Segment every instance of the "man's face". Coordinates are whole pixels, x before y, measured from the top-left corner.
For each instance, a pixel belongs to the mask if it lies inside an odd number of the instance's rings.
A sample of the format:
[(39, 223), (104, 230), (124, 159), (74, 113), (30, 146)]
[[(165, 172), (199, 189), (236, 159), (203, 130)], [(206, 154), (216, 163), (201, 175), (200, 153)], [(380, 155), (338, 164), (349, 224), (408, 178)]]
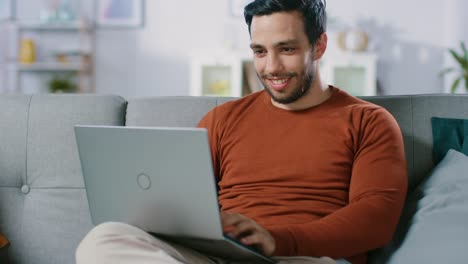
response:
[(307, 93), (311, 86), (314, 76), (315, 68), (313, 63), (313, 49), (305, 33), (303, 18), (299, 12), (280, 12), (269, 15), (259, 16), (254, 16), (251, 26), (251, 48), (254, 54), (254, 62), (257, 73), (265, 88), (275, 102), (282, 104), (289, 104), (295, 102)]

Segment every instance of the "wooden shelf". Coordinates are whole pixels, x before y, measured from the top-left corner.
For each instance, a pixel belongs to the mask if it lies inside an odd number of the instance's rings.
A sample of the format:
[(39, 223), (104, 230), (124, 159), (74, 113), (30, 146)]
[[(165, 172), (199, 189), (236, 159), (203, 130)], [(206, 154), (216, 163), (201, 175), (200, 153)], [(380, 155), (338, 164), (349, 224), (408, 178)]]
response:
[(34, 21), (29, 21), (25, 22), (21, 22), (17, 24), (18, 29), (23, 30), (31, 30), (54, 31), (77, 31), (85, 29), (90, 29), (90, 26), (85, 24), (85, 23), (80, 21), (76, 21), (57, 23), (46, 23)]
[(68, 63), (50, 62), (36, 62), (32, 64), (25, 64), (14, 62), (9, 63), (17, 67), (17, 70), (23, 72), (56, 72), (79, 71), (83, 71), (88, 69), (90, 67), (86, 64), (84, 64), (77, 62)]

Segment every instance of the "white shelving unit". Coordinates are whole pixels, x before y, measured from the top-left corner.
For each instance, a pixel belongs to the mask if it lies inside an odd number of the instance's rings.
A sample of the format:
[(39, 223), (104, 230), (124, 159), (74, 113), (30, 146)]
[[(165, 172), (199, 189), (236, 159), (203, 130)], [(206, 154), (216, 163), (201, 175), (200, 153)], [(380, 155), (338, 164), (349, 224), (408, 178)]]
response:
[[(95, 87), (93, 62), (94, 54), (94, 26), (85, 20), (78, 20), (80, 21), (56, 23), (43, 23), (36, 21), (15, 22), (13, 24), (16, 34), (16, 39), (15, 44), (18, 50), (15, 57), (7, 59), (4, 67), (7, 67), (5, 79), (5, 86), (14, 81), (15, 87), (15, 92), (20, 93), (23, 91), (21, 78), (23, 73), (49, 74), (66, 73), (76, 73), (78, 82), (78, 88), (77, 92), (81, 93), (90, 92), (94, 92)], [(57, 34), (70, 35), (78, 37), (78, 53), (74, 61), (61, 62), (57, 60), (40, 58), (35, 62), (31, 64), (24, 64), (19, 61), (19, 46), (22, 38), (25, 33), (41, 35), (41, 39), (37, 41), (37, 46), (40, 46), (43, 39), (49, 34)], [(14, 80), (10, 80), (7, 76), (13, 76)], [(9, 71), (13, 71), (13, 74), (9, 74)]]
[[(225, 52), (227, 53), (209, 54), (198, 54), (191, 57), (191, 95), (198, 96), (202, 95), (215, 96), (228, 96), (239, 97), (246, 94), (243, 92), (244, 68), (245, 62), (252, 62), (252, 55), (248, 52)], [(376, 80), (377, 56), (373, 53), (365, 52), (343, 53), (328, 53), (321, 61), (320, 70), (322, 75), (323, 81), (328, 84), (332, 84), (342, 89), (355, 96), (367, 96), (376, 95)], [(260, 84), (258, 84), (253, 90), (262, 89)]]
[(209, 56), (203, 54), (196, 54), (191, 56), (191, 71), (190, 94), (194, 96), (199, 96), (203, 95), (208, 96), (225, 96), (240, 97), (242, 93), (242, 57), (238, 57), (238, 54), (228, 53), (225, 53)]
[(333, 53), (325, 54), (321, 62), (321, 73), (324, 81), (328, 84), (332, 84), (342, 89), (355, 96), (371, 96), (376, 95), (377, 73), (376, 74), (377, 64), (377, 58), (376, 54), (367, 52), (342, 52), (338, 53)]
[(211, 54), (195, 54), (191, 56), (190, 64), (191, 64), (190, 70), (191, 74), (190, 81), (190, 94), (194, 96), (217, 96), (240, 97), (255, 91), (261, 90), (262, 86), (255, 73), (253, 66), (252, 53), (249, 51), (227, 51)]

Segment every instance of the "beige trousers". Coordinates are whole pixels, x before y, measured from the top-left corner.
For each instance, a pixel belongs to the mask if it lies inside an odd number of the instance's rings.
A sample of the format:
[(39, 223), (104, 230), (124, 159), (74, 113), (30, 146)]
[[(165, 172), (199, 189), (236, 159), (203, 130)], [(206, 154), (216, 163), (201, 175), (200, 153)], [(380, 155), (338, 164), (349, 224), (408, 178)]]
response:
[[(127, 224), (111, 222), (99, 225), (92, 229), (81, 242), (76, 251), (76, 260), (77, 264), (103, 264), (107, 263), (118, 264), (123, 263), (146, 264), (157, 264), (161, 263), (174, 264), (186, 263), (189, 264), (233, 264), (233, 262), (214, 257), (209, 257), (189, 248), (184, 247), (180, 245), (163, 241), (138, 228)], [(276, 257), (280, 264), (297, 264), (301, 263), (320, 264), (337, 264), (333, 259), (326, 257), (321, 258), (303, 257)]]

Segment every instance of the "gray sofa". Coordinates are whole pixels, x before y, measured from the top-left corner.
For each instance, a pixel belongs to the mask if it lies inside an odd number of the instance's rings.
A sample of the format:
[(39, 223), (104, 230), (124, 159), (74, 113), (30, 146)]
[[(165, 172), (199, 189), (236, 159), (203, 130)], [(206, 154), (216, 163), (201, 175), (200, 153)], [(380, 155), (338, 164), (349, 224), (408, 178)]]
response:
[[(33, 264), (74, 263), (74, 252), (79, 242), (92, 227), (73, 131), (73, 125), (78, 124), (145, 126), (195, 126), (202, 116), (210, 109), (233, 98), (193, 97), (161, 97), (137, 99), (128, 101), (118, 96), (84, 95), (2, 95), (0, 99), (0, 232), (4, 233), (11, 242), (11, 246), (3, 252), (0, 263), (29, 263)], [(433, 166), (430, 116), (468, 118), (468, 96), (454, 95), (417, 95), (408, 96), (365, 97), (364, 99), (383, 106), (393, 114), (399, 123), (404, 135), (406, 155), (408, 160), (409, 184), (411, 191), (426, 176)], [(384, 263), (392, 251), (391, 247), (397, 247), (404, 236), (404, 229), (395, 235), (395, 239), (389, 247), (373, 252), (370, 263)]]

